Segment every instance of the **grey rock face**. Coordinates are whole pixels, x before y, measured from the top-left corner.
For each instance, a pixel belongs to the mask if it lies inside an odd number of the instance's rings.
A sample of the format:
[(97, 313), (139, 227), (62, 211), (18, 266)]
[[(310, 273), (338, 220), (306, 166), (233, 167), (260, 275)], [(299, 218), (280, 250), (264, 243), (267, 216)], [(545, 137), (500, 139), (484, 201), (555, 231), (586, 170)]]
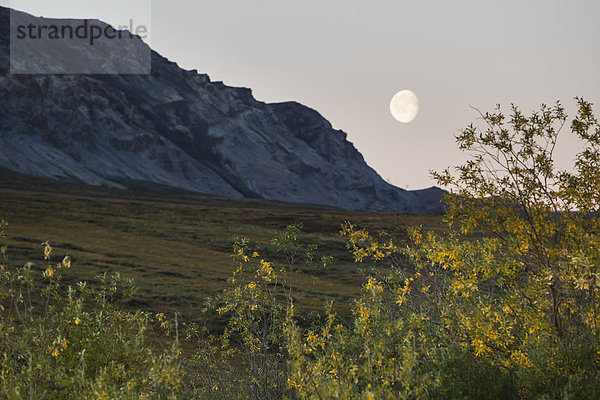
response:
[(254, 99), (249, 89), (229, 87), (220, 82), (212, 82), (207, 75), (181, 69), (176, 64), (152, 51), (152, 75), (8, 75), (8, 40), (9, 9), (0, 8), (0, 165), (27, 174), (98, 185), (126, 187), (128, 181), (146, 181), (203, 193), (232, 197), (248, 197), (319, 204), (351, 209), (402, 211), (420, 211), (440, 208), (439, 199), (403, 190), (386, 183), (365, 161), (343, 132), (335, 129), (318, 112), (294, 102), (267, 104)]

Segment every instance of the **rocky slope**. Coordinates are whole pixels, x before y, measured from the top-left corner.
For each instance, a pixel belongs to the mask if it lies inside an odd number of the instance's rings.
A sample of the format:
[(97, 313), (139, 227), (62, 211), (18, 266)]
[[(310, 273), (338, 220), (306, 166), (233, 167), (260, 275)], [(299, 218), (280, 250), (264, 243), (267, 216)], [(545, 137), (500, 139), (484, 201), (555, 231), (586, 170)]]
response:
[(212, 82), (207, 75), (181, 69), (176, 64), (152, 51), (152, 75), (9, 75), (9, 9), (0, 8), (0, 165), (22, 173), (91, 184), (127, 187), (130, 182), (153, 182), (193, 191), (230, 197), (248, 197), (329, 205), (349, 209), (420, 211), (440, 208), (439, 197), (423, 192), (409, 192), (386, 183), (365, 161), (343, 132), (335, 129), (318, 112), (295, 102), (268, 104), (255, 100), (250, 89), (229, 87), (220, 82)]

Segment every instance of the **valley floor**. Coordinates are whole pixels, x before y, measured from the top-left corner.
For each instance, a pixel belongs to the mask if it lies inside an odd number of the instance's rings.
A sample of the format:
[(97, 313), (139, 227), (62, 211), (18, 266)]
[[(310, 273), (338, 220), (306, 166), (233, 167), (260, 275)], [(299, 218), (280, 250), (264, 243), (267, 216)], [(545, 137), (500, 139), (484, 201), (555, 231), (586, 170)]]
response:
[(319, 245), (318, 255), (334, 256), (335, 264), (315, 273), (312, 267), (300, 266), (296, 288), (297, 304), (308, 309), (322, 309), (324, 300), (334, 300), (343, 310), (351, 298), (357, 294), (365, 275), (359, 270), (369, 266), (356, 264), (346, 249), (344, 240), (339, 234), (341, 224), (347, 220), (373, 231), (384, 230), (402, 238), (406, 226), (422, 225), (433, 230), (442, 229), (442, 214), (411, 214), (355, 212), (323, 207), (252, 200), (232, 200), (181, 192), (169, 192), (163, 188), (148, 190), (121, 190), (57, 182), (13, 174), (3, 170), (0, 174), (0, 217), (8, 222), (7, 237), (9, 264), (37, 263), (41, 274), (43, 261), (40, 243), (49, 240), (53, 247), (56, 260), (69, 253), (73, 259), (73, 268), (64, 274), (63, 284), (74, 284), (81, 280), (94, 281), (94, 277), (103, 272), (120, 272), (134, 278), (139, 289), (133, 307), (157, 311), (177, 310), (186, 317), (194, 319), (200, 316), (204, 298), (224, 287), (235, 266), (231, 256), (234, 237), (249, 238), (265, 258), (277, 256), (268, 243), (273, 232), (295, 222), (303, 222), (303, 242)]

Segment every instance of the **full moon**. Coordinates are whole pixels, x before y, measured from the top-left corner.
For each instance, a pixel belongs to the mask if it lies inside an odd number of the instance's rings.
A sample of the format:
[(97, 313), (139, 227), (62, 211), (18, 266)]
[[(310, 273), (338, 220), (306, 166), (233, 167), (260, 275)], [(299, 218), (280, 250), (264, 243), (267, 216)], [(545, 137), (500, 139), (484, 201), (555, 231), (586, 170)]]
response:
[(405, 123), (410, 123), (415, 119), (419, 111), (419, 102), (415, 93), (410, 90), (402, 90), (394, 95), (390, 103), (390, 110), (393, 117), (400, 122)]

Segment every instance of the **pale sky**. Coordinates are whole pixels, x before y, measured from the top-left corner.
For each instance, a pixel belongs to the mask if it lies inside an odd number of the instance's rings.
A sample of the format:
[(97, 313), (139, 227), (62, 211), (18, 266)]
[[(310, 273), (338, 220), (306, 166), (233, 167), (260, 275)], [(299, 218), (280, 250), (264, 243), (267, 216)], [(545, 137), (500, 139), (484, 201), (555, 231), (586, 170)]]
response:
[[(436, 1), (372, 0), (218, 0), (151, 0), (151, 47), (185, 69), (195, 69), (229, 85), (250, 87), (258, 100), (269, 102), (295, 100), (317, 110), (337, 128), (345, 131), (369, 164), (385, 179), (400, 187), (414, 189), (434, 185), (428, 171), (458, 164), (464, 160), (454, 143), (454, 133), (477, 118), (469, 104), (486, 112), (499, 102), (508, 108), (511, 102), (530, 112), (543, 102), (549, 104), (560, 99), (572, 116), (574, 109), (574, 96), (581, 96), (597, 104), (597, 116), (600, 111), (600, 2), (596, 0), (492, 1), (488, 0)], [(96, 17), (115, 23), (132, 18), (143, 21), (148, 18), (148, 0), (110, 1), (0, 0), (0, 4), (47, 17)], [(389, 111), (389, 102), (396, 91), (410, 89), (419, 97), (421, 112), (411, 124), (402, 124), (394, 120)], [(559, 144), (559, 165), (567, 166), (578, 143), (565, 137)], [(87, 6), (87, 11), (74, 10), (73, 2)]]

